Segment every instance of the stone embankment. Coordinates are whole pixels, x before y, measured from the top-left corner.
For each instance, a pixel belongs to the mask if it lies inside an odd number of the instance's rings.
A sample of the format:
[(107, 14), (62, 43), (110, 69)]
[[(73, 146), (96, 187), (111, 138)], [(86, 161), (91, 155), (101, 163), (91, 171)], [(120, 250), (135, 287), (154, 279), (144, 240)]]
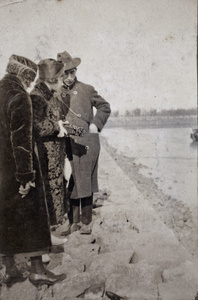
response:
[[(27, 280), (8, 289), (3, 285), (1, 293), (1, 300), (72, 300), (76, 299), (131, 300), (195, 300), (198, 289), (198, 268), (191, 254), (180, 244), (173, 231), (164, 223), (143, 194), (139, 192), (131, 180), (117, 165), (111, 157), (102, 146), (100, 158), (99, 180), (101, 192), (95, 200), (92, 235), (81, 235), (77, 231), (68, 236), (68, 241), (63, 248), (54, 248), (50, 256), (51, 260), (48, 266), (49, 269), (56, 273), (66, 272), (67, 278), (62, 282), (51, 287), (43, 286), (39, 291)], [(67, 227), (67, 222), (56, 230), (62, 232)]]

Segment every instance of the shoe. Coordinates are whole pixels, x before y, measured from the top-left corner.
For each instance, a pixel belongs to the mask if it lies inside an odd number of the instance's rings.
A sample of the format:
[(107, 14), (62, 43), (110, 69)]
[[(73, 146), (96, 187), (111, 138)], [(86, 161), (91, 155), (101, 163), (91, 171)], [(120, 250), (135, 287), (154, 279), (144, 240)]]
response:
[(9, 274), (5, 274), (5, 277), (3, 279), (3, 283), (6, 284), (7, 287), (10, 288), (16, 283), (20, 283), (25, 281), (26, 280), (28, 276), (24, 277), (19, 277), (21, 276), (17, 277), (13, 277)]
[(79, 230), (80, 229), (80, 225), (77, 223), (73, 223), (70, 228), (70, 233), (72, 233)]
[(14, 284), (18, 282), (22, 282), (26, 280), (29, 275), (30, 275), (29, 268), (27, 265), (28, 264), (22, 263), (24, 264), (19, 264), (19, 268), (18, 268), (14, 265), (11, 267), (7, 269), (6, 268), (6, 273), (2, 281), (3, 281), (4, 284), (6, 284), (6, 286), (10, 288)]
[(42, 262), (45, 263), (49, 263), (50, 262), (50, 258), (48, 254), (43, 254), (42, 257)]
[(70, 234), (71, 232), (71, 224), (69, 224), (66, 229), (66, 230), (61, 233), (61, 236), (66, 236)]
[(87, 224), (82, 224), (80, 231), (80, 234), (91, 234), (92, 231), (91, 226), (90, 224), (86, 225)]
[(63, 244), (67, 242), (67, 238), (60, 238), (52, 234), (51, 235), (51, 241), (53, 246), (58, 246)]
[(30, 274), (29, 279), (30, 282), (37, 287), (45, 284), (48, 285), (52, 285), (65, 279), (66, 278), (66, 274), (55, 275), (55, 274), (51, 272), (46, 269), (43, 273), (39, 274), (33, 273)]
[(79, 223), (72, 223), (74, 224), (69, 224), (68, 228), (66, 228), (68, 229), (64, 231), (60, 234), (63, 236), (66, 236), (74, 232), (79, 230), (80, 228), (80, 227)]

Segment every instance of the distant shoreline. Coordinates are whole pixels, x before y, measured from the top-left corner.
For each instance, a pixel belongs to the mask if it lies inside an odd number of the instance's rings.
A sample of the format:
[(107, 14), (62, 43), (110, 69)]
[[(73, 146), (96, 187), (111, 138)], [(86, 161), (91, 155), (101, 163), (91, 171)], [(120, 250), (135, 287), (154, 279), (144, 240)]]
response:
[(189, 116), (143, 116), (133, 117), (129, 116), (129, 117), (122, 116), (114, 117), (110, 117), (106, 125), (105, 124), (105, 128), (122, 127), (128, 127), (136, 129), (139, 128), (188, 128), (188, 127), (193, 129), (198, 127), (197, 126), (197, 116), (193, 115)]

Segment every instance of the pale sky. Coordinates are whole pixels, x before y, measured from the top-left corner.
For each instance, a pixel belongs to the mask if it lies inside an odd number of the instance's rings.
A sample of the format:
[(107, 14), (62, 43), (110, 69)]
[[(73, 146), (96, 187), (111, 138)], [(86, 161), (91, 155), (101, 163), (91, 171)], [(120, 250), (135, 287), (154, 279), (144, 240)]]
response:
[(15, 54), (25, 56), (37, 62), (45, 58), (55, 58), (58, 52), (68, 51), (72, 56), (80, 57), (82, 61), (78, 68), (77, 76), (80, 81), (93, 85), (100, 95), (110, 102), (112, 109), (122, 111), (133, 109), (138, 107), (147, 109), (154, 108), (158, 109), (195, 108), (197, 104), (196, 51), (196, 24), (197, 20), (196, 11), (197, 0), (61, 0), (0, 0), (0, 9), (1, 28), (0, 37), (1, 41), (0, 56), (0, 77), (3, 77), (7, 62), (10, 55)]

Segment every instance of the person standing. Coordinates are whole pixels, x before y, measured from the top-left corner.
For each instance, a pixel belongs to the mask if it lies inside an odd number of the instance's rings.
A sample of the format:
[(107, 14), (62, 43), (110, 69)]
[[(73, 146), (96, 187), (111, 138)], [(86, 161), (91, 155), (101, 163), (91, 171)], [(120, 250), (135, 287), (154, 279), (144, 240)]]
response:
[[(6, 268), (6, 274), (4, 279), (4, 283), (11, 287), (13, 283), (25, 280), (29, 275), (29, 279), (34, 285), (47, 284), (53, 284), (66, 278), (65, 274), (56, 275), (45, 268), (42, 262), (42, 254), (48, 253), (51, 246), (51, 240), (49, 222), (49, 218), (40, 167), (35, 144), (33, 140), (32, 131), (33, 126), (31, 101), (29, 95), (26, 91), (27, 89), (35, 79), (37, 71), (37, 65), (30, 60), (24, 57), (16, 55), (12, 55), (9, 60), (6, 71), (7, 73), (0, 82), (0, 175), (0, 252), (3, 257), (3, 262)], [(15, 255), (22, 254), (31, 259), (31, 269), (30, 274), (20, 272), (17, 268), (15, 262)]]
[[(39, 72), (38, 79), (34, 88), (31, 93), (31, 97), (33, 109), (33, 116), (34, 132), (37, 143), (39, 156), (41, 163), (41, 167), (44, 180), (47, 201), (50, 218), (50, 224), (53, 225), (62, 224), (65, 211), (64, 204), (65, 194), (65, 186), (66, 186), (63, 169), (64, 169), (64, 161), (66, 153), (65, 139), (60, 137), (59, 138), (60, 124), (67, 113), (67, 109), (57, 97), (56, 92), (61, 85), (61, 81), (56, 76), (63, 67), (64, 65), (53, 59), (45, 59), (39, 62), (38, 67)], [(67, 135), (67, 131), (63, 128), (65, 135)]]
[[(62, 76), (63, 84), (59, 92), (68, 110), (66, 120), (71, 124), (84, 127), (86, 134), (82, 137), (70, 137), (67, 142), (67, 156), (71, 163), (72, 175), (69, 184), (68, 189), (70, 193), (70, 209), (68, 215), (70, 223), (70, 233), (79, 229), (81, 234), (90, 234), (91, 232), (92, 211), (93, 203), (93, 193), (98, 191), (97, 171), (98, 167), (98, 160), (100, 148), (99, 136), (98, 134), (103, 128), (111, 112), (109, 103), (100, 96), (92, 86), (78, 81), (76, 75), (77, 71), (77, 67), (81, 62), (80, 58), (72, 58), (68, 52), (65, 51), (57, 54), (57, 60), (65, 65), (62, 71)], [(82, 213), (81, 220), (81, 226), (80, 223), (80, 204)], [(96, 110), (96, 114), (93, 113), (93, 106)]]

